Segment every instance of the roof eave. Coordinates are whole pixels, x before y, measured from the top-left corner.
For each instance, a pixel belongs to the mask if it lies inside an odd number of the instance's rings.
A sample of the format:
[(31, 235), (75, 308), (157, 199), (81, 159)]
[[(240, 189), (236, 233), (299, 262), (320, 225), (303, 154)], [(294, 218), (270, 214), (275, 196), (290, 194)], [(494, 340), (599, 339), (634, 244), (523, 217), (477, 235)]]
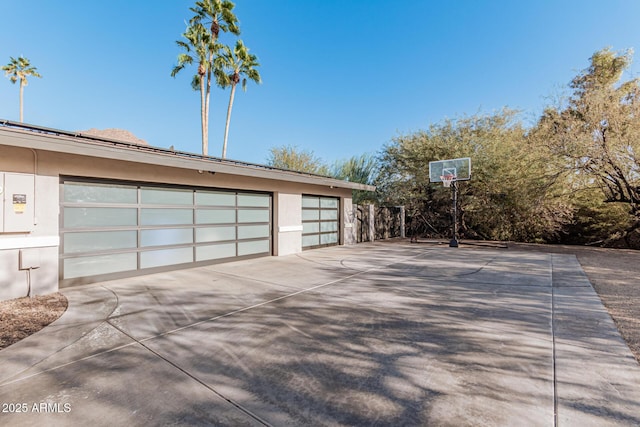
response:
[(205, 171), (258, 178), (269, 179), (355, 190), (375, 191), (375, 186), (349, 182), (333, 178), (251, 164), (163, 149), (155, 147), (124, 143), (112, 140), (97, 138), (80, 139), (70, 134), (57, 135), (48, 133), (38, 133), (34, 131), (0, 127), (1, 144), (62, 153), (82, 155), (100, 158), (129, 161), (155, 165)]

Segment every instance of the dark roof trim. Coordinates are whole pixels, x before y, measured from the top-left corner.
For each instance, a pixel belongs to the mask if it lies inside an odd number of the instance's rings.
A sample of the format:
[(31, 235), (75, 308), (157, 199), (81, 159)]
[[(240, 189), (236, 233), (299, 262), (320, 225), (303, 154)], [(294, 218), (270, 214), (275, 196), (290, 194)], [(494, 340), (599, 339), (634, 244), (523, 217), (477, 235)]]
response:
[(9, 138), (0, 140), (1, 144), (109, 159), (122, 160), (164, 166), (223, 173), (227, 174), (319, 185), (358, 190), (375, 191), (375, 186), (349, 182), (320, 175), (287, 170), (256, 164), (207, 156), (126, 142), (90, 135), (4, 120), (0, 120), (0, 135)]

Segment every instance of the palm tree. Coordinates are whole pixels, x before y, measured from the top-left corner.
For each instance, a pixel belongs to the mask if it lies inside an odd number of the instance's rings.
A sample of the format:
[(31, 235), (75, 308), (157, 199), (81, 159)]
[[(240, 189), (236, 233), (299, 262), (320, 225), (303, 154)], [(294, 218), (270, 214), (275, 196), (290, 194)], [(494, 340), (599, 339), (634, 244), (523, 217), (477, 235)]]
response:
[(217, 41), (220, 31), (229, 32), (236, 35), (240, 35), (240, 30), (238, 26), (238, 20), (232, 10), (235, 6), (233, 2), (226, 0), (201, 0), (196, 2), (196, 7), (189, 9), (196, 14), (191, 21), (193, 23), (210, 23), (210, 33), (214, 42)]
[(187, 42), (180, 40), (175, 43), (186, 51), (178, 55), (178, 63), (171, 72), (171, 76), (174, 77), (187, 65), (191, 65), (196, 61), (198, 64), (197, 72), (193, 77), (191, 84), (193, 90), (200, 90), (201, 100), (201, 119), (202, 141), (202, 151), (203, 155), (208, 155), (208, 103), (206, 99), (210, 95), (206, 84), (207, 80), (207, 73), (210, 68), (210, 63), (209, 58), (216, 47), (211, 42), (210, 36), (202, 24), (198, 24), (189, 25), (183, 35)]
[(226, 158), (228, 135), (231, 113), (234, 100), (235, 90), (238, 83), (242, 82), (242, 87), (245, 92), (246, 90), (247, 77), (257, 83), (261, 83), (261, 78), (259, 73), (256, 69), (259, 65), (256, 56), (249, 53), (249, 49), (243, 44), (242, 40), (238, 40), (233, 51), (227, 46), (222, 46), (222, 54), (217, 58), (215, 70), (218, 85), (224, 88), (231, 86), (231, 92), (228, 107), (226, 121), (222, 154), (222, 158)]
[(28, 59), (21, 56), (17, 59), (10, 57), (10, 62), (1, 69), (5, 71), (5, 75), (10, 78), (11, 83), (15, 84), (19, 79), (20, 83), (20, 122), (23, 122), (23, 94), (24, 88), (28, 83), (27, 76), (31, 76), (40, 78), (42, 77), (37, 71), (36, 67), (32, 67)]
[[(189, 22), (189, 26), (183, 36), (188, 42), (180, 41), (176, 43), (187, 52), (178, 56), (178, 65), (172, 70), (172, 76), (174, 76), (187, 65), (194, 63), (197, 57), (198, 67), (198, 72), (192, 80), (192, 87), (201, 92), (201, 111), (203, 146), (203, 155), (208, 155), (208, 144), (209, 112), (211, 81), (213, 70), (213, 61), (221, 46), (217, 42), (220, 31), (232, 33), (238, 35), (240, 32), (237, 19), (233, 12), (234, 3), (226, 0), (202, 0), (196, 2), (195, 7), (189, 8), (195, 15)], [(191, 56), (193, 50), (196, 57)], [(209, 24), (208, 29), (205, 24)]]

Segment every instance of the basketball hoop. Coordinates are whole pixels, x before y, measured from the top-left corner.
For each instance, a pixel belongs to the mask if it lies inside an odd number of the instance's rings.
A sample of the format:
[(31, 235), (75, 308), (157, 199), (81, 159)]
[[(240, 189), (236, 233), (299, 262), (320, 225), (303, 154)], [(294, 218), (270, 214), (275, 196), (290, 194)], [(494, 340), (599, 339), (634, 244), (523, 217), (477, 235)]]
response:
[(441, 175), (440, 178), (442, 182), (444, 187), (448, 188), (452, 185), (450, 184), (455, 180), (456, 176), (454, 175), (448, 174), (450, 175)]

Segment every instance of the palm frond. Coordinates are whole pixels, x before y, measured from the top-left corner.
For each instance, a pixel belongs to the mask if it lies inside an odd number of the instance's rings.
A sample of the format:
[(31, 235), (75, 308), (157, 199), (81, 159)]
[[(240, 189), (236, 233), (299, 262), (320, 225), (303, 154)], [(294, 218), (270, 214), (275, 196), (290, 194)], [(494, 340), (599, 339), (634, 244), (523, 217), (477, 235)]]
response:
[(22, 86), (26, 86), (28, 83), (27, 77), (30, 76), (41, 78), (43, 77), (38, 72), (36, 67), (31, 66), (30, 62), (26, 57), (21, 56), (17, 58), (10, 57), (10, 62), (1, 69), (5, 71), (5, 74), (10, 80), (14, 84), (19, 80)]
[(194, 62), (194, 58), (192, 56), (185, 53), (183, 53), (178, 55), (178, 64), (185, 65), (190, 65)]
[[(235, 45), (233, 50), (227, 45), (222, 45), (219, 54), (214, 61), (214, 67), (224, 73), (226, 77), (222, 78), (218, 81), (218, 85), (223, 88), (237, 83), (242, 82), (242, 87), (246, 92), (246, 86), (247, 78), (257, 83), (261, 83), (261, 78), (259, 73), (256, 69), (259, 65), (256, 56), (249, 53), (249, 49), (245, 46), (242, 40), (238, 40)], [(241, 75), (245, 77), (244, 80), (240, 80)]]
[(231, 85), (231, 79), (230, 79), (228, 74), (224, 72), (224, 70), (218, 68), (214, 70), (214, 76), (216, 80), (216, 83), (220, 88), (225, 89), (229, 86)]
[(201, 86), (201, 76), (197, 74), (195, 74), (192, 79), (191, 86), (194, 91), (199, 91)]
[(188, 52), (192, 51), (191, 50), (191, 46), (183, 41), (179, 40), (175, 43), (180, 47), (184, 49)]

